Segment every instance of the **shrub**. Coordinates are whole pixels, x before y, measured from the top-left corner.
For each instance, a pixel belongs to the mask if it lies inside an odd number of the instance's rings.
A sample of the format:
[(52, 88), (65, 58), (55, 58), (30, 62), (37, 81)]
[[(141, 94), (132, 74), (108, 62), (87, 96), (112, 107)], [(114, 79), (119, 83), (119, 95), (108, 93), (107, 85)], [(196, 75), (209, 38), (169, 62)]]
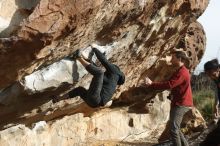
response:
[(193, 93), (193, 98), (194, 104), (196, 107), (201, 113), (206, 120), (210, 120), (212, 118), (213, 112), (214, 107), (215, 95), (214, 91), (210, 89), (209, 90), (203, 89), (204, 90), (196, 91)]

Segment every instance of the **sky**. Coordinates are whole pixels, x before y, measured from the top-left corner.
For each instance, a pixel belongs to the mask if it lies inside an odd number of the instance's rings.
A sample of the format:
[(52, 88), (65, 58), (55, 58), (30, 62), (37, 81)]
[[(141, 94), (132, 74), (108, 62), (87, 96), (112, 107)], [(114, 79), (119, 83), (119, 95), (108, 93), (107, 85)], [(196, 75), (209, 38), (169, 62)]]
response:
[(205, 31), (207, 40), (206, 45), (206, 49), (203, 57), (200, 63), (197, 67), (195, 71), (196, 72), (200, 72), (204, 70), (203, 67), (204, 63), (212, 59), (217, 58), (219, 59), (219, 63), (220, 61), (220, 0), (210, 0), (210, 2), (207, 8), (203, 14), (199, 17), (198, 21), (202, 24)]

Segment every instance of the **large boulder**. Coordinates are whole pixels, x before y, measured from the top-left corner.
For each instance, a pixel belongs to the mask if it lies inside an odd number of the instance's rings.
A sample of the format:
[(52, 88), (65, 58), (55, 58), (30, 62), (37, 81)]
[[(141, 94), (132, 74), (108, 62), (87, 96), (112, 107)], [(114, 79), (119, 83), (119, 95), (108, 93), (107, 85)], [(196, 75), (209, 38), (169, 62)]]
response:
[[(208, 0), (201, 0), (200, 2), (193, 0), (159, 0), (155, 1), (151, 0), (79, 0), (75, 1), (69, 0), (34, 0), (23, 3), (23, 1), (3, 0), (0, 4), (8, 8), (6, 13), (1, 13), (0, 20), (5, 22), (1, 27), (0, 50), (1, 73), (0, 71), (0, 87), (1, 91), (0, 96), (0, 114), (1, 118), (0, 125), (0, 129), (5, 129), (1, 135), (0, 143), (4, 143), (4, 145), (14, 145), (6, 141), (7, 137), (13, 137), (6, 128), (21, 129), (19, 136), (34, 139), (39, 135), (33, 134), (33, 130), (28, 129), (26, 126), (31, 126), (34, 122), (42, 121), (51, 122), (58, 129), (63, 129), (55, 124), (53, 119), (58, 119), (66, 115), (74, 115), (72, 121), (65, 118), (60, 120), (61, 123), (67, 121), (76, 122), (77, 113), (83, 113), (84, 117), (80, 117), (82, 124), (82, 129), (76, 126), (72, 127), (74, 132), (78, 128), (81, 137), (75, 136), (73, 141), (77, 142), (82, 141), (87, 141), (91, 133), (87, 120), (91, 121), (94, 120), (96, 124), (94, 131), (98, 132), (96, 136), (91, 136), (101, 140), (113, 139), (116, 140), (121, 140), (130, 134), (133, 135), (142, 131), (146, 131), (143, 137), (135, 137), (138, 139), (151, 135), (151, 132), (167, 122), (169, 114), (169, 101), (166, 100), (167, 92), (146, 90), (138, 86), (144, 77), (148, 76), (155, 81), (168, 79), (172, 74), (174, 69), (168, 64), (171, 52), (174, 48), (184, 50), (190, 59), (187, 65), (192, 72), (201, 59), (205, 49), (206, 41), (205, 33), (201, 25), (196, 20), (205, 10), (208, 4)], [(126, 81), (124, 85), (119, 87), (113, 97), (114, 101), (112, 107), (106, 111), (98, 108), (93, 110), (87, 106), (78, 98), (62, 101), (56, 104), (51, 103), (50, 95), (63, 94), (78, 86), (83, 86), (88, 87), (91, 77), (78, 62), (73, 62), (65, 58), (79, 48), (84, 54), (88, 53), (90, 43), (95, 43), (99, 45), (99, 49), (103, 51), (111, 62), (117, 64), (126, 75)], [(107, 118), (112, 126), (112, 133), (107, 129), (103, 129), (108, 126), (100, 124), (105, 123)], [(65, 145), (69, 145), (66, 141), (62, 142), (55, 136), (58, 143)], [(50, 125), (46, 125), (46, 132), (44, 134), (48, 135)], [(17, 127), (11, 127), (17, 124), (24, 124), (25, 126)], [(70, 131), (70, 135), (66, 135), (66, 139), (72, 139)], [(44, 142), (48, 145), (53, 145), (52, 141)], [(39, 144), (37, 139), (30, 144)], [(99, 121), (100, 114), (103, 118)], [(49, 139), (52, 139), (53, 133)], [(86, 131), (87, 135), (83, 136)], [(119, 117), (114, 119), (111, 117)], [(121, 122), (121, 126), (117, 125)], [(16, 141), (16, 138), (11, 141)], [(137, 125), (134, 123), (138, 121)]]

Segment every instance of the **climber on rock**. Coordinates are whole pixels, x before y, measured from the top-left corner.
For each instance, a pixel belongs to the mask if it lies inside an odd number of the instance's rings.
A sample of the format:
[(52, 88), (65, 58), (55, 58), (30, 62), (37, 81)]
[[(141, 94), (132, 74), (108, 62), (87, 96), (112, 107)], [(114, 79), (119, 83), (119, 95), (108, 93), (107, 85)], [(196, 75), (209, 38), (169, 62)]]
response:
[[(101, 53), (98, 49), (91, 45), (92, 51), (89, 53), (95, 53), (95, 54), (97, 58), (105, 68), (105, 72), (103, 71), (101, 67), (99, 67), (84, 57), (79, 50), (75, 51), (73, 55), (72, 54), (71, 59), (75, 60), (76, 59), (82, 64), (89, 73), (93, 75), (93, 77), (88, 90), (83, 87), (78, 87), (74, 89), (67, 94), (67, 98), (72, 98), (78, 96), (80, 96), (89, 106), (94, 108), (96, 107), (103, 106), (107, 107), (111, 106), (112, 102), (111, 98), (116, 90), (117, 86), (117, 85), (121, 85), (124, 84), (125, 80), (125, 76), (124, 74), (117, 65), (111, 63), (106, 59), (105, 55)], [(57, 97), (53, 99), (53, 102), (57, 102), (61, 99), (63, 99), (61, 97)]]

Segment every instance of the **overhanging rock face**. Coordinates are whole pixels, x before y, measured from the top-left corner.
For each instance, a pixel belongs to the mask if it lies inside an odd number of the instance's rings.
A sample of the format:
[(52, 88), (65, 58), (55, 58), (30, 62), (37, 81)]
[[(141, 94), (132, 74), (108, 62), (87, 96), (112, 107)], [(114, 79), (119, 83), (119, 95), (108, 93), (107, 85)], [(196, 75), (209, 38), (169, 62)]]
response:
[[(2, 37), (8, 37), (0, 39), (0, 60), (1, 64), (0, 69), (0, 87), (2, 91), (0, 95), (0, 102), (6, 104), (0, 112), (1, 120), (1, 128), (6, 128), (11, 123), (20, 123), (28, 125), (41, 120), (49, 121), (68, 114), (72, 114), (80, 112), (91, 118), (98, 112), (103, 112), (96, 109), (85, 108), (78, 99), (74, 99), (60, 102), (54, 105), (48, 97), (52, 94), (59, 94), (77, 86), (88, 86), (91, 78), (78, 64), (72, 62), (70, 66), (68, 65), (67, 70), (79, 72), (66, 80), (55, 81), (56, 88), (51, 88), (55, 85), (41, 85), (41, 77), (37, 87), (36, 78), (32, 77), (38, 72), (43, 72), (49, 65), (53, 65), (73, 52), (77, 49), (80, 49), (86, 53), (90, 43), (97, 43), (102, 51), (106, 52), (107, 57), (111, 62), (116, 64), (122, 69), (126, 76), (126, 82), (123, 86), (119, 87), (113, 98), (118, 99), (112, 107), (119, 108), (124, 106), (129, 107), (125, 112), (143, 113), (147, 113), (156, 105), (152, 104), (156, 93), (151, 91), (144, 91), (138, 87), (138, 83), (147, 75), (154, 80), (163, 80), (168, 78), (172, 73), (172, 68), (166, 64), (171, 52), (174, 48), (182, 48), (187, 54), (190, 59), (188, 66), (192, 72), (200, 60), (204, 52), (206, 43), (206, 39), (204, 31), (202, 27), (196, 20), (204, 11), (208, 4), (208, 0), (202, 0), (198, 2), (195, 0), (159, 0), (155, 1), (151, 0), (114, 0), (110, 1), (104, 0), (79, 0), (75, 1), (71, 0), (47, 0), (31, 1), (26, 5), (20, 8), (13, 0), (0, 2), (1, 6), (7, 7), (9, 2), (11, 2), (11, 9), (17, 8), (18, 12), (18, 17), (13, 10), (0, 14), (0, 21), (4, 19), (5, 25), (0, 28)], [(40, 93), (26, 92), (27, 86), (34, 89), (44, 87)], [(61, 82), (67, 82), (72, 83), (71, 78), (75, 79), (73, 86), (68, 85), (60, 86)], [(160, 99), (161, 104), (168, 101)], [(63, 76), (66, 76), (72, 74), (71, 71)], [(21, 14), (23, 18), (18, 21), (14, 21), (19, 19)], [(16, 95), (12, 87), (17, 89)], [(164, 119), (155, 121), (161, 123)], [(26, 80), (28, 78), (35, 81)], [(159, 113), (163, 111), (155, 110)], [(10, 23), (14, 24), (7, 27)], [(9, 93), (13, 92), (13, 96)]]
[[(112, 61), (117, 63), (128, 75), (133, 71), (133, 65), (137, 69), (139, 73), (148, 68), (155, 62), (152, 58), (154, 56), (160, 56), (177, 45), (181, 36), (185, 35), (188, 27), (192, 23), (200, 16), (207, 6), (208, 2), (205, 0), (198, 3), (193, 0), (185, 1), (181, 0), (175, 1), (166, 1), (126, 0), (116, 1), (93, 0), (89, 1), (83, 0), (78, 1), (62, 0), (52, 1), (42, 0), (33, 10), (29, 17), (21, 23), (21, 27), (15, 34), (18, 38), (11, 38), (6, 43), (3, 39), (1, 42), (1, 74), (0, 87), (5, 87), (17, 79), (21, 79), (24, 75), (29, 74), (38, 69), (39, 66), (50, 64), (56, 60), (60, 59), (74, 50), (87, 47), (91, 43), (98, 42), (104, 45), (115, 43), (112, 49), (111, 56)], [(196, 52), (203, 48), (199, 47)], [(205, 44), (205, 39), (201, 43)], [(203, 32), (200, 36), (203, 37)]]
[(40, 0), (31, 0), (27, 1), (23, 0), (1, 0), (0, 5), (0, 37), (8, 37), (14, 33), (19, 27), (23, 20), (24, 19), (26, 19), (31, 13), (33, 8), (36, 7), (36, 6)]

